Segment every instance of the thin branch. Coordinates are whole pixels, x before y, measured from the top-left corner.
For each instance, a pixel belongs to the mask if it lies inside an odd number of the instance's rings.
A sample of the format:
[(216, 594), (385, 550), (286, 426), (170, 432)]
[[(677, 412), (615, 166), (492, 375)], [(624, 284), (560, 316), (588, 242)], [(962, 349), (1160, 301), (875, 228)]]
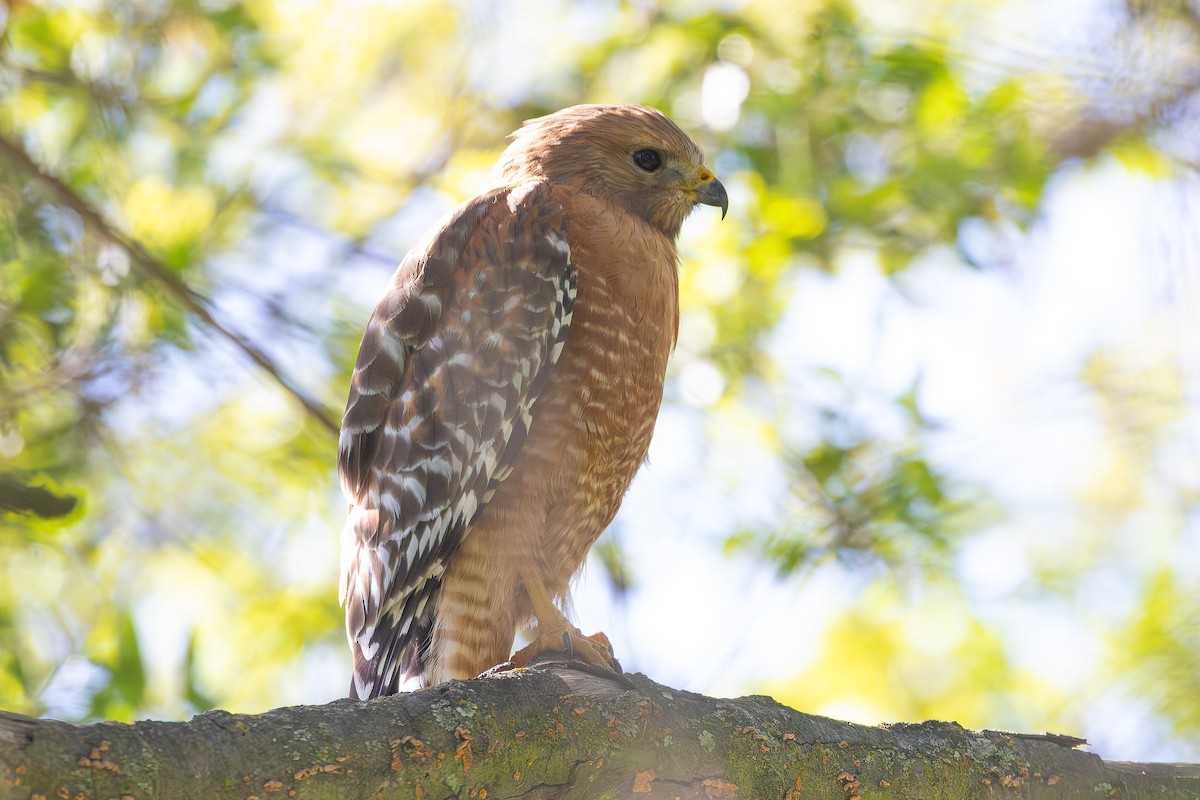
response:
[(290, 380), (263, 351), (216, 318), (210, 309), (208, 299), (189, 287), (178, 274), (143, 249), (141, 245), (121, 233), (62, 180), (39, 166), (19, 143), (0, 134), (0, 155), (48, 189), (57, 202), (73, 210), (93, 232), (125, 251), (133, 265), (146, 277), (162, 286), (170, 296), (186, 310), (237, 348), (299, 402), (302, 406), (323, 428), (336, 435), (340, 428), (324, 405)]
[(45, 519), (61, 518), (69, 514), (78, 503), (78, 498), (67, 495), (59, 495), (45, 488), (29, 484), (11, 475), (0, 474), (0, 511), (22, 514), (29, 514)]

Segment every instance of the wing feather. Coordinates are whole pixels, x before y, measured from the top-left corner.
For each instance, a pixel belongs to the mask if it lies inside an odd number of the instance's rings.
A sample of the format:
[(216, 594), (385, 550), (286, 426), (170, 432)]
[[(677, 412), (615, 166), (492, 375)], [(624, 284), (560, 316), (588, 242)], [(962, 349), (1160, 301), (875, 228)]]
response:
[(354, 371), (339, 443), (339, 475), (351, 508), (343, 534), (341, 600), (346, 608), (347, 633), (356, 659), (352, 695), (364, 698), (395, 691), (400, 681), (422, 671), (444, 566), (469, 530), (469, 524), (510, 469), (531, 423), (529, 410), (563, 346), (570, 322), (576, 286), (565, 213), (546, 184), (533, 183), (486, 193), (460, 206), (447, 221), (404, 259), (368, 325)]

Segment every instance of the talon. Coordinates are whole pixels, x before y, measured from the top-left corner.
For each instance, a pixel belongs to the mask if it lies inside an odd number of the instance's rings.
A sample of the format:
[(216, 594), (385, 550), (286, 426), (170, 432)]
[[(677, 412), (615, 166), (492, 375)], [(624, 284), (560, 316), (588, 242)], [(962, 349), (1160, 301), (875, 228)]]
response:
[(595, 643), (603, 645), (608, 655), (611, 666), (613, 671), (619, 674), (623, 674), (623, 669), (615, 656), (615, 651), (611, 642), (603, 632), (598, 632), (586, 638)]
[(605, 669), (616, 669), (611, 644), (603, 633), (586, 636), (570, 623), (553, 601), (540, 574), (527, 566), (521, 572), (521, 577), (534, 617), (537, 621), (537, 633), (534, 641), (511, 657), (516, 664), (526, 664), (543, 652), (560, 653), (564, 661), (580, 661)]
[(611, 659), (615, 661), (615, 651), (611, 642), (605, 633), (601, 632), (598, 632), (586, 637), (589, 641), (603, 646), (607, 652)]

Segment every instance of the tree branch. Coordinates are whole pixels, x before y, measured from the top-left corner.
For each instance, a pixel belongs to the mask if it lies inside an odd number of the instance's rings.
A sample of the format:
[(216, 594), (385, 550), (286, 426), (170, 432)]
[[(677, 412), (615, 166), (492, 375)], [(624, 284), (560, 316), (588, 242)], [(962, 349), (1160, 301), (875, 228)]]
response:
[(368, 702), (339, 700), (325, 706), (281, 708), (258, 716), (211, 712), (185, 722), (71, 724), (0, 713), (0, 798), (58, 797), (247, 798), (602, 798), (892, 798), (1194, 798), (1200, 795), (1200, 765), (1110, 763), (1076, 748), (1073, 737), (966, 731), (955, 723), (935, 722), (868, 727), (802, 714), (765, 697), (717, 700), (672, 689), (635, 675), (622, 682), (545, 662), (535, 669), (518, 670)]
[(31, 514), (46, 519), (60, 518), (72, 513), (78, 502), (78, 498), (67, 495), (61, 495), (39, 486), (28, 484), (23, 480), (8, 474), (0, 473), (0, 512), (10, 512), (22, 514)]
[(45, 187), (57, 202), (73, 210), (92, 231), (125, 252), (134, 266), (146, 277), (162, 286), (167, 293), (186, 310), (231, 343), (299, 402), (320, 425), (336, 436), (340, 427), (323, 405), (301, 388), (292, 383), (263, 351), (217, 319), (211, 311), (207, 299), (187, 285), (179, 275), (147, 252), (136, 242), (121, 233), (62, 180), (44, 169), (35, 162), (20, 143), (0, 134), (0, 156)]

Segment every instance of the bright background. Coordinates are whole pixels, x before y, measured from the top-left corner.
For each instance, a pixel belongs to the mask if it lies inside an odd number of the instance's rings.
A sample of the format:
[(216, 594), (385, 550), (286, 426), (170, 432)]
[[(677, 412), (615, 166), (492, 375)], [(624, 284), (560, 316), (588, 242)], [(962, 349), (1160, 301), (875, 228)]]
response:
[(1107, 759), (1200, 761), (1200, 9), (1194, 3), (1133, 0), (577, 2), (377, 2), (250, 0), (22, 2), (0, 8), (0, 708), (72, 719), (182, 718), (213, 706), (248, 712), (342, 696), (349, 680), (335, 585), (343, 504), (335, 478), (335, 437), (318, 418), (338, 419), (359, 335), (395, 264), (433, 220), (476, 189), (519, 120), (578, 102), (640, 102), (663, 108), (700, 141), (732, 196), (729, 219), (699, 209), (681, 237), (683, 326), (649, 462), (579, 581), (574, 611), (581, 628), (607, 630), (624, 665), (670, 685), (718, 695), (765, 693), (806, 711), (866, 722), (944, 718), (975, 727), (1082, 734)]

